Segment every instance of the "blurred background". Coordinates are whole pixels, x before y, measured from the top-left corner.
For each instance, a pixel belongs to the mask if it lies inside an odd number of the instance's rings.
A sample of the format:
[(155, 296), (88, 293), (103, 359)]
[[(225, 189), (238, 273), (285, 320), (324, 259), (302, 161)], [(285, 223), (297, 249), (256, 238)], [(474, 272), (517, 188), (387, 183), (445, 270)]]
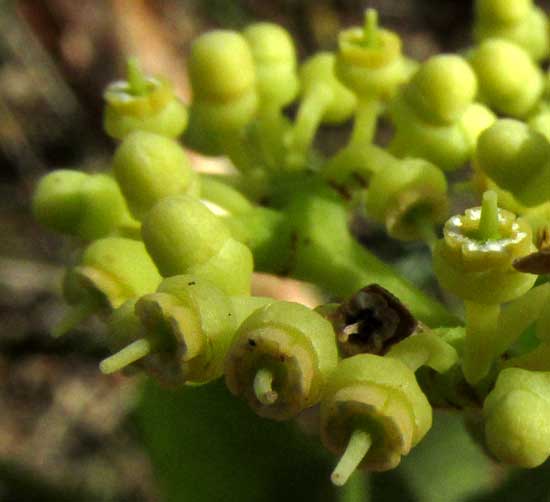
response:
[[(166, 75), (173, 80), (180, 96), (189, 99), (185, 61), (193, 37), (213, 27), (240, 28), (257, 19), (279, 22), (292, 32), (302, 58), (319, 49), (334, 49), (338, 30), (361, 22), (365, 7), (378, 8), (382, 23), (402, 35), (406, 54), (422, 61), (433, 53), (455, 51), (468, 45), (472, 13), (470, 0), (117, 0), (0, 0), (0, 501), (123, 501), (336, 500), (337, 494), (327, 480), (334, 459), (323, 451), (314, 435), (304, 434), (293, 424), (271, 424), (257, 418), (228, 395), (219, 383), (187, 392), (164, 391), (138, 378), (101, 376), (96, 363), (107, 354), (102, 324), (91, 321), (61, 340), (52, 340), (48, 333), (64, 312), (59, 289), (63, 268), (79, 247), (73, 242), (42, 230), (29, 215), (29, 201), (36, 179), (53, 168), (66, 167), (95, 170), (107, 167), (114, 145), (101, 130), (102, 92), (107, 83), (122, 75), (126, 56), (135, 54), (148, 72)], [(428, 439), (393, 473), (369, 476), (370, 500), (439, 501), (470, 500), (550, 500), (550, 470), (545, 467), (522, 473), (496, 467), (465, 433), (461, 421), (443, 412)], [(402, 248), (391, 249), (390, 257), (417, 282), (429, 281), (429, 258), (413, 251), (405, 256)], [(194, 155), (197, 168), (211, 161)], [(337, 137), (338, 132), (329, 130), (326, 134)]]

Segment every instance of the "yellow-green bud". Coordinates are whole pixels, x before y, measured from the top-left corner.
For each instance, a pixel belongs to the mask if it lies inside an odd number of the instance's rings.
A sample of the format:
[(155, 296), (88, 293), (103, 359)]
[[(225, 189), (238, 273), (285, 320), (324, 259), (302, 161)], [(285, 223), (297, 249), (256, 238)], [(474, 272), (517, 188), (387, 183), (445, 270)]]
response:
[(86, 240), (91, 240), (106, 236), (112, 233), (122, 225), (130, 223), (132, 219), (118, 185), (112, 177), (104, 174), (91, 174), (70, 170), (56, 170), (43, 177), (39, 182), (33, 195), (32, 206), (34, 217), (42, 224), (56, 231), (76, 236)]
[(299, 89), (299, 83), (297, 69), (296, 53), (293, 41), (289, 33), (282, 27), (274, 23), (261, 22), (252, 24), (245, 29), (243, 34), (251, 49), (256, 68), (257, 86), (260, 99), (267, 104), (285, 106), (291, 103), (297, 96)]
[(490, 39), (485, 41), (472, 51), (469, 60), (474, 69), (478, 79), (480, 98), (494, 110), (503, 114), (518, 118), (524, 118), (534, 109), (544, 90), (544, 80), (542, 72), (533, 62), (527, 53), (517, 45), (502, 39)]
[(404, 96), (407, 101), (426, 122), (437, 124), (451, 124), (458, 121), (474, 100), (477, 93), (477, 79), (470, 65), (460, 56), (443, 54), (435, 56), (422, 64), (404, 90)]
[(239, 130), (245, 126), (255, 115), (258, 102), (254, 61), (250, 48), (243, 36), (236, 32), (227, 30), (216, 30), (204, 34), (197, 38), (192, 45), (188, 68), (193, 92), (193, 99), (191, 107), (191, 114), (198, 114), (201, 122), (209, 133), (215, 132), (222, 133)]
[(524, 123), (510, 119), (503, 119), (498, 121), (482, 133), (479, 139), (476, 154), (476, 165), (502, 189), (510, 192), (520, 203), (530, 207), (545, 203), (550, 196), (550, 142), (541, 134), (531, 129)]
[(142, 236), (148, 251), (165, 277), (182, 274), (195, 274), (207, 279), (228, 294), (249, 294), (253, 263), (251, 252), (246, 246), (234, 240), (223, 222), (198, 200), (188, 194), (163, 198), (147, 215), (142, 226)]
[(178, 194), (187, 193), (198, 195), (199, 186), (198, 175), (191, 167), (188, 159), (182, 147), (174, 140), (155, 134), (143, 131), (137, 131), (128, 135), (117, 149), (113, 161), (113, 167), (116, 178), (134, 216), (141, 220), (156, 203), (165, 197)]
[(474, 39), (479, 42), (491, 38), (502, 38), (514, 43), (523, 48), (536, 62), (546, 58), (550, 51), (550, 36), (547, 16), (543, 10), (533, 4), (533, 0), (477, 0), (476, 5), (474, 31)]
[(550, 372), (533, 372), (517, 368), (509, 368), (502, 371), (499, 376), (494, 390), (489, 394), (484, 404), (483, 413), (486, 421), (485, 426), (486, 440), (489, 448), (496, 456), (501, 461), (523, 467), (531, 468), (542, 464), (550, 454), (550, 394), (548, 390), (550, 386)]

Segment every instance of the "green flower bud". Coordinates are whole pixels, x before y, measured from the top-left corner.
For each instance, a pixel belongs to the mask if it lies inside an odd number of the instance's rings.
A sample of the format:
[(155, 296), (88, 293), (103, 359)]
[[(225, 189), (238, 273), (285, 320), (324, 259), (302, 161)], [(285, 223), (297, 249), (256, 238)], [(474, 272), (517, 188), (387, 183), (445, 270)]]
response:
[(468, 64), (458, 56), (443, 55), (434, 57), (424, 63), (403, 90), (391, 104), (389, 110), (391, 120), (395, 127), (395, 135), (390, 145), (390, 151), (400, 157), (417, 157), (429, 160), (444, 170), (453, 170), (465, 164), (473, 154), (479, 134), (495, 120), (491, 111), (480, 105), (472, 102), (476, 92), (476, 78)]
[(278, 24), (263, 22), (250, 25), (243, 31), (243, 35), (250, 46), (255, 64), (259, 98), (264, 102), (283, 107), (291, 103), (297, 96), (299, 89), (299, 82), (297, 72), (296, 52), (293, 41), (289, 33)]
[(375, 471), (382, 471), (394, 468), (399, 464), (402, 456), (407, 454), (425, 435), (432, 425), (432, 410), (426, 398), (418, 386), (413, 372), (403, 363), (395, 359), (368, 354), (361, 354), (342, 360), (327, 384), (321, 404), (321, 438), (327, 448), (337, 454), (344, 452), (332, 475), (333, 484), (342, 485), (357, 467)]
[(56, 231), (79, 237), (86, 240), (91, 240), (106, 236), (112, 233), (121, 227), (138, 226), (130, 215), (124, 199), (116, 182), (112, 177), (104, 174), (87, 174), (82, 172), (70, 170), (56, 170), (41, 178), (33, 195), (32, 206), (34, 217), (42, 224)]
[(192, 273), (207, 279), (223, 290), (227, 295), (249, 294), (253, 264), (252, 255), (247, 247), (231, 238), (230, 233), (222, 221), (218, 218), (198, 200), (187, 194), (163, 198), (147, 215), (142, 226), (142, 236), (148, 251), (165, 277), (181, 274)]
[(241, 129), (251, 121), (256, 112), (258, 100), (254, 62), (251, 50), (244, 37), (234, 31), (215, 30), (202, 35), (196, 39), (192, 45), (188, 68), (193, 92), (193, 101), (191, 107), (191, 115), (198, 115), (198, 122), (205, 127), (205, 133), (224, 133)]
[(171, 84), (167, 80), (144, 76), (135, 59), (129, 59), (127, 69), (127, 81), (118, 81), (109, 85), (104, 94), (106, 105), (104, 113), (104, 127), (107, 134), (116, 139), (122, 139), (134, 131), (147, 131), (171, 138), (179, 137), (186, 128), (188, 118), (186, 107), (175, 95)]
[(441, 170), (429, 162), (418, 159), (406, 159), (402, 161), (396, 161), (391, 167), (376, 172), (371, 179), (366, 201), (367, 214), (377, 221), (384, 223), (390, 236), (404, 240), (413, 240), (427, 237), (426, 232), (430, 232), (430, 227), (444, 221), (448, 215), (447, 181)]
[(317, 313), (300, 304), (285, 302), (277, 302), (256, 311), (240, 326), (227, 356), (225, 368), (226, 384), (232, 393), (245, 399), (253, 410), (261, 416), (278, 420), (293, 418), (305, 409), (314, 405), (320, 400), (324, 385), (337, 364), (338, 357), (334, 334), (331, 325)]
[(513, 43), (500, 39), (488, 39), (470, 53), (470, 62), (476, 73), (478, 80), (480, 98), (493, 109), (503, 114), (518, 118), (524, 118), (534, 109), (544, 90), (544, 80), (542, 72), (533, 62), (525, 51)]
[(532, 0), (476, 0), (476, 17), (474, 27), (474, 39), (479, 42), (489, 38), (500, 38), (508, 40), (522, 47), (535, 61), (539, 61), (547, 57), (550, 51), (550, 37), (548, 31), (548, 23), (545, 13), (539, 8), (534, 5)]
[(156, 267), (147, 253), (143, 243), (135, 240), (119, 237), (108, 237), (92, 242), (85, 250), (79, 264), (68, 271), (64, 279), (63, 290), (66, 301), (74, 307), (67, 314), (56, 329), (55, 336), (64, 334), (90, 315), (99, 310), (109, 311), (118, 307), (127, 300), (138, 297), (155, 290), (161, 279)]
[(476, 153), (476, 165), (493, 180), (500, 188), (509, 191), (522, 204), (529, 206), (535, 206), (546, 202), (550, 196), (550, 143), (543, 135), (531, 129), (523, 123), (515, 120), (505, 119), (498, 121), (480, 136)]
[(523, 220), (519, 219), (512, 213), (496, 207), (496, 197), (485, 197), (483, 209), (479, 207), (466, 210), (464, 215), (452, 216), (444, 226), (444, 237), (436, 243), (434, 250), (434, 271), (442, 286), (463, 299), (484, 304), (495, 304), (507, 302), (524, 294), (533, 286), (537, 276), (517, 272), (512, 266), (514, 260), (529, 253), (533, 248), (530, 226)]
[(198, 175), (191, 167), (188, 159), (182, 147), (176, 142), (168, 138), (155, 134), (143, 131), (137, 131), (128, 135), (117, 149), (113, 161), (113, 169), (122, 191), (134, 216), (142, 220), (149, 210), (160, 200), (168, 196), (185, 193), (197, 195), (199, 188)]
[(459, 120), (473, 101), (477, 93), (477, 79), (470, 65), (461, 56), (444, 54), (432, 57), (421, 66), (404, 89), (404, 98), (425, 122), (436, 124), (451, 124)]
[(485, 434), (488, 447), (498, 459), (504, 462), (528, 468), (536, 467), (544, 462), (550, 454), (550, 394), (548, 390), (550, 386), (550, 373), (542, 372), (533, 372), (516, 368), (510, 368), (504, 370), (500, 373), (494, 389), (488, 396), (484, 404), (483, 411), (485, 419)]
[(369, 8), (365, 14), (365, 26), (348, 29), (340, 33), (338, 43), (339, 47), (336, 58), (335, 69), (337, 77), (361, 99), (378, 99), (386, 101), (394, 95), (398, 87), (409, 79), (413, 66), (401, 55), (401, 41), (398, 35), (390, 31), (377, 28), (377, 12)]

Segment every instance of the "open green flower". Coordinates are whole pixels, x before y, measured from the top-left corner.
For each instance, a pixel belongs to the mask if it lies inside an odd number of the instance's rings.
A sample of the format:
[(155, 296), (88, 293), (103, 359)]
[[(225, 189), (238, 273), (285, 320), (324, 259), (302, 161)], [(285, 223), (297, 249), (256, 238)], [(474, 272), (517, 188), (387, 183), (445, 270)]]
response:
[(261, 416), (279, 420), (293, 418), (305, 409), (315, 405), (320, 400), (325, 386), (338, 361), (338, 356), (333, 329), (328, 321), (315, 312), (300, 304), (288, 302), (275, 302), (254, 312), (240, 327), (226, 358), (225, 369), (226, 384), (232, 393), (245, 399), (253, 410)]
[(155, 290), (161, 278), (155, 265), (147, 253), (142, 242), (122, 237), (107, 237), (93, 242), (84, 251), (79, 264), (66, 272), (63, 286), (65, 298), (71, 307), (57, 328), (54, 336), (64, 334), (84, 319), (96, 312), (101, 311), (109, 313), (127, 300), (139, 297)]
[(378, 471), (388, 470), (397, 466), (401, 460), (424, 436), (432, 425), (432, 410), (426, 398), (418, 386), (413, 372), (403, 363), (395, 359), (368, 354), (360, 354), (342, 361), (328, 382), (321, 405), (321, 438), (328, 449), (338, 454), (343, 454), (332, 475), (333, 483), (342, 486), (357, 467)]
[(335, 70), (337, 77), (361, 99), (373, 99), (386, 101), (393, 97), (399, 86), (407, 81), (416, 68), (416, 64), (403, 56), (401, 52), (401, 41), (398, 35), (388, 30), (379, 28), (377, 24), (377, 11), (368, 8), (365, 14), (365, 26), (351, 28), (343, 31), (339, 34)]
[(527, 223), (510, 212), (499, 208), (494, 210), (493, 216), (483, 217), (484, 211), (481, 207), (469, 209), (462, 215), (456, 215), (449, 219), (444, 227), (444, 236), (436, 245), (434, 251), (434, 271), (442, 286), (465, 300), (487, 304), (504, 303), (520, 296), (530, 289), (536, 280), (536, 275), (518, 273), (513, 267), (514, 260), (527, 254), (534, 250), (530, 228)]
[(188, 119), (186, 106), (174, 95), (173, 87), (167, 80), (143, 75), (136, 60), (129, 58), (127, 66), (127, 80), (114, 82), (108, 86), (104, 93), (104, 99), (106, 103), (104, 115), (104, 127), (107, 134), (116, 139), (122, 139), (133, 131), (147, 131), (173, 138), (180, 136), (186, 128)]

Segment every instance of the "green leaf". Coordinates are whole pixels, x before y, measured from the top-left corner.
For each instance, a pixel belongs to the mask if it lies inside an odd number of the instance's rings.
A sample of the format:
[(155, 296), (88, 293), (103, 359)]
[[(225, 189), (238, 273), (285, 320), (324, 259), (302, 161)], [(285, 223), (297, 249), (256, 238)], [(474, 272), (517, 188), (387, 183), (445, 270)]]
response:
[(404, 477), (412, 489), (418, 501), (425, 502), (456, 502), (464, 500), (468, 496), (488, 490), (495, 484), (493, 463), (489, 459), (466, 431), (460, 415), (440, 412), (434, 416), (434, 424), (427, 436), (403, 461), (398, 470)]
[(178, 390), (162, 389), (150, 380), (144, 386), (138, 413), (138, 419), (146, 446), (149, 451), (164, 502), (267, 501), (294, 501), (301, 500), (330, 501), (334, 499), (334, 491), (329, 480), (331, 466), (334, 461), (322, 448), (318, 437), (306, 437), (294, 423), (280, 423), (258, 418), (244, 404), (229, 394), (222, 382), (218, 381), (201, 387), (188, 387)]

